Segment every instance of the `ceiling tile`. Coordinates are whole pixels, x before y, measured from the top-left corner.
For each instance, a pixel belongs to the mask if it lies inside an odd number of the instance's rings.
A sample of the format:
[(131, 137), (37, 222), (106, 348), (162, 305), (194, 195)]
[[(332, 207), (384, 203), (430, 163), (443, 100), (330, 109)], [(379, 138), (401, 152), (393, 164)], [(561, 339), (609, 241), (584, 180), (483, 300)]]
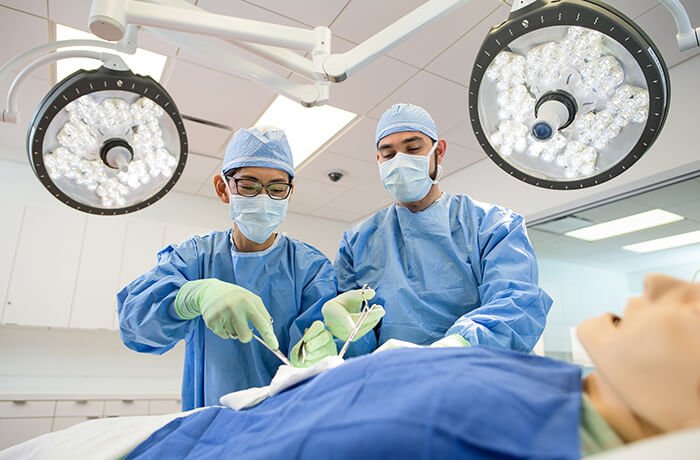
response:
[[(466, 32), (474, 27), (496, 8), (507, 13), (501, 13), (501, 21), (507, 14), (508, 8), (497, 0), (482, 0), (478, 2), (470, 2), (430, 25), (387, 54), (403, 61), (420, 67), (424, 66)], [(353, 0), (332, 26), (333, 33), (354, 42), (359, 43), (397, 20), (423, 3), (419, 0), (385, 0), (378, 2), (371, 0)]]
[[(353, 222), (361, 218), (369, 215), (393, 202), (393, 198), (383, 187), (378, 194), (376, 187), (370, 188), (363, 186), (359, 186), (361, 187), (349, 190), (313, 212), (314, 215), (349, 222)], [(381, 182), (376, 178), (372, 183), (376, 184)]]
[[(649, 35), (659, 50), (669, 68), (700, 53), (700, 49), (696, 48), (692, 50), (681, 52), (678, 47), (676, 39), (677, 30), (673, 18), (665, 7), (659, 5), (636, 19), (637, 24)], [(690, 18), (691, 24), (696, 28), (700, 22), (700, 1), (684, 1), (683, 3)]]
[[(48, 92), (50, 88), (47, 80), (38, 78), (30, 77), (23, 84), (19, 89), (17, 94), (20, 117), (19, 123), (14, 124), (10, 123), (0, 123), (0, 158), (23, 162), (27, 162), (26, 140), (29, 124), (42, 99)], [(8, 88), (10, 80), (0, 81), (0, 88)], [(2, 99), (4, 104), (5, 97), (3, 94)], [(14, 73), (10, 76), (14, 78)]]
[[(419, 69), (385, 56), (380, 56), (356, 73), (350, 75), (346, 81), (332, 85), (330, 89), (330, 104), (359, 114), (365, 114), (373, 108), (377, 102), (383, 100), (418, 72)], [(333, 53), (341, 53), (354, 46), (345, 40), (334, 38), (333, 47)]]
[(366, 214), (362, 212), (351, 210), (346, 210), (338, 209), (331, 207), (327, 206), (323, 206), (315, 210), (312, 215), (318, 217), (349, 223), (356, 221), (364, 217)]
[(646, 205), (649, 209), (658, 208), (668, 209), (670, 207), (681, 205), (700, 198), (700, 184), (696, 181), (691, 180), (682, 182), (638, 195), (634, 196), (630, 201)]
[(481, 152), (475, 151), (457, 144), (450, 144), (448, 143), (445, 157), (442, 164), (444, 172), (444, 176), (447, 176), (485, 158), (485, 155)]
[(371, 36), (422, 4), (425, 0), (352, 0), (331, 27), (334, 34), (356, 43), (360, 43)]
[(428, 70), (443, 77), (466, 86), (467, 87), (476, 55), (491, 27), (502, 22), (509, 15), (509, 8), (505, 5), (503, 5), (494, 12), (485, 18), (479, 24), (450, 47), (434, 61), (429, 65)]
[(463, 35), (475, 27), (488, 16), (497, 9), (502, 9), (503, 4), (498, 0), (481, 0), (479, 1), (472, 1), (457, 9), (445, 17), (439, 19), (425, 29), (417, 33), (388, 54), (405, 62), (421, 67), (432, 68), (428, 64)]
[(183, 174), (174, 188), (174, 190), (193, 194), (197, 192), (211, 176), (213, 171), (222, 163), (219, 159), (207, 157), (195, 154), (189, 154)]
[(659, 5), (659, 0), (605, 0), (605, 2), (626, 15), (631, 18), (637, 17), (643, 13)]
[(483, 151), (482, 150), (475, 136), (470, 122), (464, 121), (444, 134), (445, 137), (448, 143), (455, 143), (469, 148), (473, 150)]
[(373, 164), (376, 163), (376, 149), (374, 143), (375, 131), (377, 120), (369, 117), (363, 117), (340, 137), (327, 147), (329, 151)]
[(297, 176), (301, 179), (309, 179), (317, 182), (328, 183), (332, 183), (328, 177), (328, 172), (333, 171), (344, 171), (344, 176), (336, 183), (345, 188), (353, 188), (363, 183), (369, 170), (372, 174), (376, 173), (376, 166), (370, 163), (358, 160), (345, 156), (326, 151), (320, 154), (298, 172)]
[[(92, 0), (48, 0), (48, 12), (49, 18), (53, 21), (82, 31), (89, 32), (88, 23)], [(150, 32), (140, 33), (138, 39), (138, 47), (167, 56), (175, 56), (178, 47), (153, 36)]]
[[(307, 28), (304, 24), (249, 3), (238, 0), (200, 0), (197, 5), (207, 11), (218, 14), (288, 26)], [(206, 67), (228, 73), (229, 64), (214, 59), (210, 59), (182, 47), (178, 55), (179, 58), (206, 66)], [(239, 56), (280, 74), (286, 77), (290, 72), (260, 57), (234, 46), (230, 45), (232, 52)]]
[(273, 92), (249, 81), (199, 66), (177, 58), (166, 88), (176, 102), (180, 111), (186, 114), (232, 127), (234, 131), (242, 127), (252, 126), (259, 117), (271, 103), (275, 97)]
[(223, 148), (233, 134), (230, 130), (206, 125), (202, 123), (184, 120), (185, 127), (188, 139), (188, 143), (190, 152), (203, 154), (209, 156), (219, 156), (223, 159), (222, 153), (226, 150)]
[(379, 119), (384, 111), (388, 109), (394, 103), (411, 103), (421, 106), (431, 114), (437, 125), (439, 132), (446, 132), (468, 118), (467, 103), (468, 96), (466, 88), (424, 71), (421, 71), (395, 92), (376, 106), (370, 114), (373, 118)]
[(7, 6), (11, 8), (35, 15), (45, 18), (47, 17), (47, 5), (46, 0), (0, 0), (0, 5)]
[(247, 0), (251, 3), (276, 12), (282, 15), (289, 17), (313, 27), (318, 26), (328, 26), (351, 0), (326, 0), (322, 1), (314, 0), (296, 0), (292, 2), (285, 0)]
[(327, 180), (324, 182), (317, 181), (302, 177), (295, 178), (294, 192), (290, 200), (289, 211), (305, 214), (310, 214), (317, 209), (349, 190), (348, 188), (338, 183), (333, 183)]
[[(34, 47), (48, 43), (49, 24), (47, 20), (8, 8), (0, 7), (0, 28), (3, 32), (4, 38), (0, 47), (0, 63), (4, 64), (8, 61), (16, 57)], [(44, 66), (33, 74), (48, 77), (48, 67)], [(14, 66), (14, 70), (20, 71), (24, 66)], [(4, 94), (2, 97), (4, 103)]]

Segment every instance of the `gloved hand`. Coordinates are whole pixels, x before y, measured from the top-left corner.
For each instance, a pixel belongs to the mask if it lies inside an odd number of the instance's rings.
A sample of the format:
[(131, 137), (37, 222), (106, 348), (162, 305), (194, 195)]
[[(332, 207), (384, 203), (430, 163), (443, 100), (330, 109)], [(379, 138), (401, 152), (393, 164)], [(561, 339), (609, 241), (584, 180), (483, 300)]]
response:
[(338, 353), (334, 338), (330, 332), (326, 330), (322, 321), (316, 320), (312, 324), (305, 332), (303, 336), (291, 350), (289, 358), (293, 367), (309, 367), (328, 356), (336, 356)]
[[(341, 294), (325, 303), (322, 309), (325, 324), (334, 336), (342, 340), (347, 340), (358, 319), (361, 315), (362, 299), (362, 289), (356, 289)], [(353, 341), (357, 340), (363, 336), (377, 325), (385, 313), (383, 307), (379, 305), (372, 305), (373, 310), (368, 315), (359, 330)], [(369, 300), (375, 296), (375, 292), (372, 288), (365, 291), (365, 297)]]
[(183, 319), (193, 319), (201, 314), (207, 327), (218, 336), (222, 338), (238, 338), (242, 343), (251, 342), (253, 333), (248, 323), (249, 320), (259, 332), (262, 339), (275, 351), (280, 348), (272, 327), (272, 319), (259, 296), (239, 286), (213, 278), (199, 280), (189, 281), (182, 286), (176, 296), (174, 305), (176, 313)]
[(459, 347), (469, 347), (472, 345), (465, 338), (458, 334), (452, 334), (436, 341), (429, 346), (431, 348), (436, 348)]

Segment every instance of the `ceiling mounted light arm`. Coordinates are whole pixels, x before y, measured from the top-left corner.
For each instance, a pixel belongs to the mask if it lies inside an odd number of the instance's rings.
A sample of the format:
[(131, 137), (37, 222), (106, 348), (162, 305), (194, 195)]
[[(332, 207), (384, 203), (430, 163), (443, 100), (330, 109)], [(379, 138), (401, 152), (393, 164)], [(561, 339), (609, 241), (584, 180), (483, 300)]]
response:
[(325, 82), (319, 82), (304, 84), (297, 83), (284, 77), (241, 56), (235, 52), (234, 44), (212, 38), (186, 34), (180, 34), (176, 32), (159, 29), (149, 29), (149, 32), (197, 55), (206, 61), (217, 62), (217, 67), (231, 74), (241, 78), (254, 81), (275, 91), (307, 107), (325, 104), (329, 98), (329, 84)]
[(342, 82), (350, 75), (357, 72), (377, 58), (406, 40), (434, 21), (467, 4), (471, 0), (430, 0), (401, 18), (395, 22), (345, 53), (331, 55), (325, 60), (324, 69), (330, 81), (337, 82)]
[(245, 41), (306, 51), (312, 51), (316, 45), (316, 36), (313, 30), (287, 26), (217, 14), (198, 9), (188, 9), (187, 14), (183, 14), (183, 8), (160, 2), (156, 4), (133, 0), (93, 0), (88, 24), (92, 33), (103, 39), (114, 41), (121, 39), (129, 23), (150, 27)]
[(688, 14), (681, 2), (678, 0), (660, 0), (660, 3), (664, 5), (673, 17), (679, 32), (676, 36), (679, 48), (682, 52), (696, 47), (700, 47), (700, 27), (696, 28), (692, 27)]
[[(130, 25), (121, 40), (115, 43), (92, 40), (68, 40), (52, 42), (35, 47), (10, 60), (0, 67), (0, 82), (16, 68), (21, 66), (23, 70), (15, 77), (8, 92), (6, 105), (2, 112), (0, 122), (15, 123), (19, 120), (18, 104), (16, 95), (22, 83), (31, 72), (44, 64), (72, 57), (101, 59), (98, 52), (91, 52), (75, 50), (70, 54), (55, 52), (61, 48), (74, 47), (83, 47), (87, 46), (122, 52), (128, 54), (134, 54), (137, 48), (137, 42), (138, 26)], [(104, 54), (105, 59), (109, 60), (117, 56), (109, 54)]]
[(129, 69), (128, 67), (120, 57), (114, 54), (83, 50), (69, 50), (67, 51), (60, 51), (45, 55), (36, 59), (24, 67), (22, 71), (16, 76), (12, 83), (8, 92), (7, 101), (7, 108), (2, 111), (1, 121), (9, 123), (16, 123), (19, 118), (17, 95), (18, 89), (34, 70), (42, 66), (59, 60), (73, 58), (85, 58), (98, 60), (102, 61), (104, 66), (110, 69), (123, 71)]

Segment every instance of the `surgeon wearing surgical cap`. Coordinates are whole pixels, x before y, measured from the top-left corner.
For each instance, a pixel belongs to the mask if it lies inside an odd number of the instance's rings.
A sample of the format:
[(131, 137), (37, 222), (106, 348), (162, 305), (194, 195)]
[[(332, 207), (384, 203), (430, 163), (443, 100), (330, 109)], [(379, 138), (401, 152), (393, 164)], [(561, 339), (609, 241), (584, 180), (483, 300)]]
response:
[[(435, 122), (423, 108), (409, 104), (395, 104), (382, 115), (376, 129), (376, 159), (381, 182), (397, 201), (344, 233), (335, 262), (340, 291), (350, 291), (369, 283), (376, 291), (375, 301), (383, 305), (386, 313), (377, 331), (379, 345), (392, 338), (419, 344), (429, 344), (446, 337), (466, 345), (484, 345), (529, 352), (541, 336), (552, 300), (538, 285), (538, 270), (535, 256), (527, 235), (523, 217), (506, 208), (476, 201), (465, 195), (453, 195), (441, 192), (439, 184), (448, 143), (438, 136)], [(353, 313), (335, 310), (330, 326)]]
[[(185, 340), (185, 360), (182, 387), (182, 410), (217, 404), (222, 395), (251, 387), (268, 385), (281, 363), (277, 357), (252, 338), (254, 332), (271, 348), (289, 355), (294, 366), (308, 366), (326, 356), (337, 354), (337, 344), (321, 322), (321, 305), (336, 298), (337, 288), (333, 269), (329, 260), (314, 247), (277, 232), (286, 215), (294, 174), (292, 154), (285, 135), (280, 129), (239, 129), (228, 145), (221, 171), (214, 179), (215, 193), (228, 207), (233, 224), (231, 229), (192, 237), (177, 245), (170, 245), (158, 253), (156, 266), (123, 288), (117, 295), (121, 337), (127, 346), (135, 351), (158, 354), (166, 353), (181, 340)], [(370, 348), (376, 339), (371, 334), (356, 345), (360, 349)]]

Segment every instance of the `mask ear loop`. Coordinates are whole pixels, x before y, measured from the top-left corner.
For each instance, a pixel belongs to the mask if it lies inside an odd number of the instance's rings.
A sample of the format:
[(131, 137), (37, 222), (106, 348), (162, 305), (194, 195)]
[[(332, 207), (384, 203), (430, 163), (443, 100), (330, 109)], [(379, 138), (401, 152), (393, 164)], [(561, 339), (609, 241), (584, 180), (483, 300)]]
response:
[(436, 171), (434, 180), (431, 176), (432, 182), (434, 184), (438, 184), (440, 179), (441, 179), (443, 172), (441, 165), (438, 164), (438, 160), (437, 149), (438, 141), (435, 141), (435, 142), (432, 149), (430, 155), (435, 154), (435, 161)]

